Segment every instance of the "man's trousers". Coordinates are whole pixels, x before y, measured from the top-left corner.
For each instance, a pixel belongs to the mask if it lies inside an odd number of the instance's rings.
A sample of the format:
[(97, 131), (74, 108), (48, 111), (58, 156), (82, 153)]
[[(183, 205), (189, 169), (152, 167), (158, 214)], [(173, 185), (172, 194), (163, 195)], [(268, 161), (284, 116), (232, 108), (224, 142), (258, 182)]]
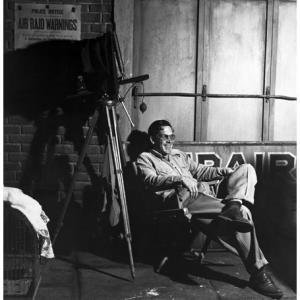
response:
[[(247, 270), (250, 274), (268, 263), (261, 250), (258, 243), (254, 225), (252, 231), (244, 233), (230, 230), (226, 230), (226, 228), (219, 228), (215, 218), (219, 214), (220, 214), (225, 206), (227, 201), (234, 200), (241, 200), (243, 203), (248, 202), (252, 204), (254, 203), (254, 197), (255, 185), (257, 181), (254, 168), (249, 164), (243, 164), (236, 169), (226, 180), (227, 195), (223, 200), (201, 192), (199, 192), (197, 198), (193, 199), (188, 198), (183, 202), (183, 206), (187, 208), (192, 215), (192, 224), (194, 229), (199, 231), (200, 230), (207, 234), (211, 238), (221, 243), (226, 248), (232, 252), (240, 256)], [(241, 212), (244, 218), (248, 220), (253, 224), (252, 216), (250, 211), (246, 206), (242, 205), (241, 208)]]

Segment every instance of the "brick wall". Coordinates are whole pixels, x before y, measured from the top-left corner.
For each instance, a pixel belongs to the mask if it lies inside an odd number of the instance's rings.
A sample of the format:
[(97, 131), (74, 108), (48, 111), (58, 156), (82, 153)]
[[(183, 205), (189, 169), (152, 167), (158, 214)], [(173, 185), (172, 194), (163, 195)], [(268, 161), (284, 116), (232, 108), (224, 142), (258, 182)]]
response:
[[(38, 126), (36, 121), (26, 119), (20, 115), (12, 115), (5, 113), (4, 118), (4, 185), (7, 186), (23, 188), (27, 194), (35, 195), (37, 190), (42, 194), (51, 194), (58, 202), (62, 200), (78, 157), (78, 146), (74, 145), (74, 138), (68, 138), (64, 123), (70, 128), (76, 128), (75, 135), (80, 135), (80, 129), (86, 134), (88, 121), (83, 122), (81, 128), (77, 128), (80, 116), (73, 115), (71, 120), (63, 120), (63, 116), (56, 116), (52, 119), (46, 114), (40, 116)], [(25, 3), (72, 4), (81, 5), (82, 39), (94, 38), (112, 29), (111, 18), (112, 0), (52, 1), (34, 1), (18, 0), (17, 3)], [(75, 201), (81, 201), (84, 188), (101, 182), (100, 168), (103, 161), (103, 145), (99, 145), (97, 137), (94, 135), (88, 149), (88, 158), (85, 162), (87, 167), (83, 167), (78, 176), (74, 191)], [(4, 33), (4, 48), (5, 54), (14, 50), (14, 5), (15, 1), (5, 0), (4, 5), (5, 28)]]
[(81, 18), (82, 26), (81, 24), (82, 31), (81, 35), (82, 39), (93, 38), (108, 31), (112, 30), (111, 18), (112, 4), (112, 0), (81, 0), (58, 1), (52, 0), (46, 1), (14, 0), (4, 0), (4, 47), (5, 51), (13, 50), (14, 44), (14, 7), (15, 3), (33, 3), (64, 4), (72, 4), (81, 5)]

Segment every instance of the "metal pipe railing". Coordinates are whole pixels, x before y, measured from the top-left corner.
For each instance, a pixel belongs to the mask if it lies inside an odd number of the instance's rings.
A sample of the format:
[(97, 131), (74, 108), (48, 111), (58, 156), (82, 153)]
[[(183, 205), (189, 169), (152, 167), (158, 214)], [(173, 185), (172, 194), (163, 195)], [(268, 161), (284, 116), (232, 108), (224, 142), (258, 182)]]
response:
[(173, 92), (151, 93), (141, 93), (137, 92), (134, 88), (132, 95), (132, 96), (137, 97), (163, 97), (167, 96), (184, 97), (197, 97), (208, 98), (206, 97), (213, 98), (257, 98), (266, 99), (280, 99), (290, 101), (295, 101), (298, 99), (295, 97), (293, 97), (281, 95), (272, 95), (264, 94), (260, 95), (256, 94), (212, 94), (206, 93), (208, 94), (200, 93), (189, 93)]

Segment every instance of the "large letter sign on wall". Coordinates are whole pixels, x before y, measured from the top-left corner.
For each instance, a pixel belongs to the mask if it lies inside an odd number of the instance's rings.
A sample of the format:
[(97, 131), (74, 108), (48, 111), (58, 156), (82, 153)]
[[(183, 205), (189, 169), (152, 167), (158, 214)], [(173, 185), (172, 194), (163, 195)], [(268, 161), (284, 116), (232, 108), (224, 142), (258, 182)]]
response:
[(246, 163), (246, 160), (243, 153), (242, 152), (238, 152), (238, 153), (233, 152), (231, 155), (231, 156), (226, 167), (232, 168), (236, 168), (236, 167), (245, 163)]
[(254, 152), (254, 162), (257, 175), (257, 178), (260, 179), (262, 178), (263, 173), (264, 169), (264, 165), (265, 153), (263, 152)]
[(197, 162), (206, 166), (215, 167), (226, 167), (235, 168), (241, 164), (248, 163), (255, 167), (258, 179), (263, 180), (271, 176), (271, 177), (280, 175), (285, 179), (295, 181), (296, 179), (296, 157), (293, 153), (286, 151), (280, 151), (276, 152), (270, 151), (250, 151), (246, 147), (244, 151), (235, 152), (237, 151), (228, 152), (230, 151), (224, 151), (224, 147), (220, 147), (220, 154), (213, 151), (201, 152), (195, 151), (194, 153), (190, 151), (185, 151), (192, 159), (194, 158)]
[(288, 152), (286, 153), (268, 153), (269, 157), (269, 168), (270, 174), (284, 173), (289, 174), (295, 179), (295, 174), (294, 169), (295, 171), (295, 165), (296, 157), (292, 154)]
[(251, 164), (256, 170), (257, 175), (259, 182), (265, 182), (276, 177), (280, 180), (285, 180), (290, 183), (296, 184), (296, 143), (292, 142), (284, 144), (280, 143), (242, 143), (244, 142), (236, 143), (207, 143), (191, 144), (177, 142), (174, 147), (189, 154), (189, 156), (197, 162), (206, 166), (219, 167), (229, 167), (234, 168), (245, 163)]
[(81, 32), (81, 6), (79, 5), (43, 4), (15, 3), (15, 49), (23, 48), (31, 44), (46, 40), (62, 39), (65, 40), (80, 40)]
[(196, 156), (198, 163), (203, 164), (207, 166), (214, 167), (220, 167), (222, 161), (219, 155), (213, 152), (206, 152), (200, 153), (202, 152), (198, 152), (197, 151)]

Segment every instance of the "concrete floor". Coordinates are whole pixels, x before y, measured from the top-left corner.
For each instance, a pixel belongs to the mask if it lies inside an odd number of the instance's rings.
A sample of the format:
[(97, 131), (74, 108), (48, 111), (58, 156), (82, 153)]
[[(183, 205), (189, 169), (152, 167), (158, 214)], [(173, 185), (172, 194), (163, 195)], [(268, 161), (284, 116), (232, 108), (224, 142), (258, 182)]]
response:
[[(177, 300), (184, 299), (202, 299), (206, 300), (221, 299), (233, 300), (238, 299), (269, 299), (257, 293), (247, 286), (249, 276), (239, 258), (227, 251), (210, 249), (203, 263), (187, 262), (172, 268), (171, 264), (165, 266), (161, 274), (154, 273), (152, 265), (135, 262), (136, 276), (134, 281), (131, 280), (130, 271), (127, 262), (118, 262), (87, 252), (74, 251), (70, 256), (55, 258), (42, 267), (42, 280), (37, 293), (36, 300), (78, 300), (88, 300), (109, 299), (113, 300), (150, 299), (164, 300), (171, 299)], [(296, 299), (295, 291), (276, 276), (275, 280), (283, 291), (284, 295), (283, 299)]]

